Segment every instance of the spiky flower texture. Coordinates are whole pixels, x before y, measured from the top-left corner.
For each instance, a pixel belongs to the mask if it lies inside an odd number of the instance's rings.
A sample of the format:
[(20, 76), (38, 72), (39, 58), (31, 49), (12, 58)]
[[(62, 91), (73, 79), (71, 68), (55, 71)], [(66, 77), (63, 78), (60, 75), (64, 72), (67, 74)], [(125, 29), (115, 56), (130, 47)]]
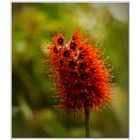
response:
[(111, 81), (112, 77), (111, 73), (111, 69), (109, 69), (106, 63), (107, 59), (102, 58), (103, 54), (103, 51), (98, 47), (96, 47), (96, 43), (93, 43), (93, 42), (89, 36), (84, 35), (80, 33), (80, 30), (76, 30), (73, 35), (71, 40), (67, 43), (66, 44), (64, 38), (63, 34), (59, 34), (55, 35), (52, 39), (53, 40), (52, 45), (48, 47), (49, 49), (49, 59), (47, 59), (47, 64), (49, 61), (50, 66), (49, 70), (51, 71), (53, 79), (55, 80), (57, 92), (58, 92), (59, 101), (60, 101), (59, 107), (65, 108), (68, 112), (75, 112), (78, 110), (84, 110), (88, 112), (90, 108), (94, 108), (96, 111), (100, 111), (103, 106), (106, 102), (110, 101), (111, 87), (112, 86)]

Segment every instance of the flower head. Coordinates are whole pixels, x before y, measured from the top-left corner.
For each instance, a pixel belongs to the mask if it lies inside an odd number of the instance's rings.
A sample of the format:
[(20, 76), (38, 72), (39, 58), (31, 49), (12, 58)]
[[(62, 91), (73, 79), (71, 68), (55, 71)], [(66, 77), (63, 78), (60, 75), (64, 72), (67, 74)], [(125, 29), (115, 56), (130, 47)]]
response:
[(64, 41), (64, 37), (62, 34), (58, 34), (53, 37), (53, 41), (54, 41), (53, 45), (49, 47), (49, 57), (48, 61), (50, 65), (50, 70), (53, 71), (52, 77), (54, 78), (56, 85), (56, 87), (60, 101), (59, 105), (69, 111), (82, 110), (86, 106), (90, 108), (94, 108), (97, 111), (99, 111), (105, 103), (109, 101), (111, 92), (110, 89), (112, 84), (111, 83), (112, 76), (110, 72), (111, 72), (111, 69), (108, 69), (106, 63), (106, 59), (102, 59), (102, 51), (98, 48), (97, 48), (95, 43), (91, 44), (88, 38), (83, 35), (81, 35), (80, 30), (76, 30), (71, 40), (66, 44)]

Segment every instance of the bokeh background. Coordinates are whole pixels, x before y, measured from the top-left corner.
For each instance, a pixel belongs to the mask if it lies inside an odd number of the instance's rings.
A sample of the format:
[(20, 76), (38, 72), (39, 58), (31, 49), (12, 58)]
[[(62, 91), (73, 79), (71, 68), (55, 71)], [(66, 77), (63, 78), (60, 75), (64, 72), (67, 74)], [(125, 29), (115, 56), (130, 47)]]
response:
[(104, 108), (102, 112), (96, 113), (92, 109), (90, 119), (91, 137), (102, 138), (110, 138), (129, 137), (129, 115), (128, 74), (128, 48), (129, 18), (129, 3), (104, 3), (97, 4), (91, 3), (73, 3), (12, 3), (12, 137), (34, 137), (32, 138), (41, 137), (63, 137), (67, 138), (80, 137), (85, 137), (84, 118), (82, 115), (78, 120), (71, 118), (62, 110), (57, 110), (52, 106), (56, 104), (53, 97), (54, 93), (53, 81), (49, 78), (46, 67), (42, 63), (42, 56), (41, 52), (42, 46), (47, 46), (50, 39), (55, 33), (63, 33), (68, 41), (77, 27), (81, 27), (83, 31), (88, 33), (95, 37), (99, 44), (105, 51), (105, 56), (109, 56), (110, 60), (109, 62), (112, 66), (115, 77), (113, 80), (115, 84), (113, 88), (112, 102), (110, 106)]

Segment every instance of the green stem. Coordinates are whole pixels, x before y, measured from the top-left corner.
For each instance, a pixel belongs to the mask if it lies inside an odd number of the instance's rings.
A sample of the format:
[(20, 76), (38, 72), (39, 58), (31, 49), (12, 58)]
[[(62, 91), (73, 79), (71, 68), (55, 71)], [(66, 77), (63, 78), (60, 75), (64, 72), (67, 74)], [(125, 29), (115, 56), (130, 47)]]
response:
[(90, 137), (90, 133), (89, 120), (89, 106), (85, 105), (85, 124), (86, 134), (86, 138), (89, 138)]

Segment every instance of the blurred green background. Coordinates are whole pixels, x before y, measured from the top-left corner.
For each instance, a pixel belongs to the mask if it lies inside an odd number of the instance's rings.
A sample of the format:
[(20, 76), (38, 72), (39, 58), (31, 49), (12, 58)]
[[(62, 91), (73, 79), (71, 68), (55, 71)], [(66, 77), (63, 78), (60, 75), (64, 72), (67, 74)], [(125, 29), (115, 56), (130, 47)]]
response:
[(56, 33), (63, 33), (67, 40), (69, 40), (76, 28), (81, 27), (83, 31), (88, 33), (97, 39), (100, 45), (105, 51), (105, 56), (110, 56), (110, 62), (113, 68), (115, 86), (113, 87), (112, 104), (106, 107), (100, 113), (96, 113), (92, 109), (90, 119), (91, 137), (107, 137), (111, 138), (128, 137), (129, 124), (128, 119), (129, 119), (128, 80), (128, 49), (129, 7), (129, 3), (105, 3), (107, 4), (81, 3), (40, 3), (12, 3), (12, 137), (68, 137), (85, 137), (84, 118), (83, 116), (76, 120), (71, 118), (62, 110), (55, 110), (53, 106), (56, 104), (53, 97), (54, 93), (53, 81), (50, 80), (46, 68), (42, 62), (42, 56), (41, 52), (42, 46), (48, 46), (49, 39)]

